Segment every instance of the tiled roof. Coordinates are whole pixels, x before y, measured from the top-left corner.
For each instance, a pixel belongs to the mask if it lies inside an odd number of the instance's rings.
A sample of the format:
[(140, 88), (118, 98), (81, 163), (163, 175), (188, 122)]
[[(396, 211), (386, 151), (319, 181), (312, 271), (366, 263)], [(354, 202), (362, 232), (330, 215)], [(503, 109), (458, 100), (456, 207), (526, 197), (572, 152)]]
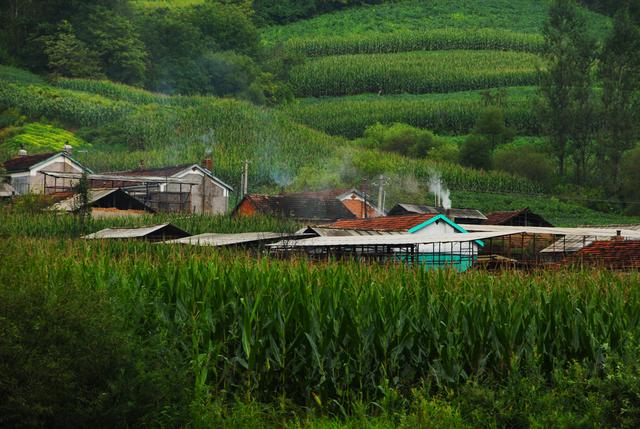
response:
[(381, 217), (366, 219), (340, 220), (328, 225), (324, 225), (325, 228), (362, 230), (383, 231), (407, 231), (414, 227), (419, 225), (437, 216), (437, 214), (423, 214), (419, 215), (414, 215), (392, 216)]
[(322, 197), (311, 197), (303, 195), (293, 194), (284, 194), (282, 195), (248, 195), (244, 198), (249, 201), (259, 212), (273, 216), (288, 217), (297, 219), (321, 221), (333, 221), (339, 219), (349, 219), (355, 217), (339, 200), (332, 196)]
[(407, 214), (411, 213), (420, 214), (443, 214), (452, 219), (459, 218), (485, 220), (486, 218), (481, 212), (475, 209), (461, 208), (453, 208), (448, 210), (441, 207), (437, 207), (415, 204), (399, 203), (390, 210), (389, 214), (394, 215)]
[(615, 239), (607, 241), (596, 241), (578, 251), (575, 255), (568, 259), (568, 262), (576, 262), (608, 268), (621, 269), (640, 269), (640, 240), (632, 240)]
[(3, 165), (7, 172), (8, 173), (16, 173), (20, 172), (29, 171), (31, 167), (54, 156), (59, 154), (55, 152), (49, 152), (47, 153), (43, 153), (31, 155), (19, 156), (6, 161)]

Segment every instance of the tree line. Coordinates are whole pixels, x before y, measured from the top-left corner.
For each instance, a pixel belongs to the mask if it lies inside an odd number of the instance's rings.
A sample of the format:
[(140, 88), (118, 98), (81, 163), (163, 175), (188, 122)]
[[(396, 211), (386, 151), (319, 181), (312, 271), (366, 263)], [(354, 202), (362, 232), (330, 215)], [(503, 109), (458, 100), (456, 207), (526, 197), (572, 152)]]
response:
[(541, 75), (541, 120), (549, 139), (551, 149), (557, 162), (557, 170), (560, 177), (579, 186), (591, 186), (604, 189), (606, 195), (620, 197), (624, 200), (640, 201), (640, 192), (636, 189), (640, 183), (636, 171), (640, 162), (640, 150), (637, 146), (640, 134), (640, 21), (628, 4), (618, 8), (613, 20), (613, 28), (603, 43), (599, 44), (589, 35), (585, 18), (579, 11), (574, 0), (554, 0), (549, 11), (549, 18), (544, 28), (546, 68)]

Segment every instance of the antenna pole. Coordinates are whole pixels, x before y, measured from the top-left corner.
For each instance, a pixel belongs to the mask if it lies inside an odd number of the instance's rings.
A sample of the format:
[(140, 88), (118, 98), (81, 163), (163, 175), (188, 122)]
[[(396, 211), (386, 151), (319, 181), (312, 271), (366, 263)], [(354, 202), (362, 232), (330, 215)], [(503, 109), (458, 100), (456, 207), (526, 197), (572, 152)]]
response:
[(248, 185), (249, 177), (248, 179), (249, 171), (249, 161), (245, 158), (244, 165), (243, 179), (242, 188), (243, 196), (248, 194)]

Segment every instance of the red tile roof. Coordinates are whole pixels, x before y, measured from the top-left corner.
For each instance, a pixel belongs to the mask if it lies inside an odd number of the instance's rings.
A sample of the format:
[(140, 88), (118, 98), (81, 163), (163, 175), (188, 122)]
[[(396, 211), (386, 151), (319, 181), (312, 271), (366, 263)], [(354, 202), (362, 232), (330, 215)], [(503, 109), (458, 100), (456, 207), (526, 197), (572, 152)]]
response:
[(613, 239), (609, 241), (596, 241), (580, 250), (573, 256), (566, 261), (570, 263), (578, 263), (616, 269), (640, 269), (640, 240), (633, 240)]
[(56, 152), (49, 152), (47, 153), (43, 153), (31, 155), (19, 156), (8, 160), (3, 164), (5, 169), (6, 169), (7, 173), (14, 173), (28, 171), (32, 168), (31, 167), (54, 156), (59, 154)]
[(437, 214), (423, 214), (421, 215), (413, 215), (391, 216), (381, 217), (366, 219), (340, 220), (331, 224), (325, 225), (322, 227), (337, 229), (372, 230), (379, 231), (407, 231), (414, 227), (419, 225), (439, 215)]

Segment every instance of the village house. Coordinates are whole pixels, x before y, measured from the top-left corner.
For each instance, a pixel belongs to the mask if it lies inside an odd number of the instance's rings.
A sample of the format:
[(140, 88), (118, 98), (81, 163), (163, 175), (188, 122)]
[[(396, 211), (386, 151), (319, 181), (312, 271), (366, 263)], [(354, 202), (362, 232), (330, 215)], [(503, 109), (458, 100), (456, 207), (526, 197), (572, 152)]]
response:
[(327, 223), (342, 219), (369, 218), (384, 216), (384, 213), (377, 209), (366, 195), (355, 189), (336, 189), (320, 191), (292, 193), (273, 195), (246, 195), (233, 211), (233, 216), (245, 216), (264, 215), (294, 219), (299, 221), (317, 223)]
[(70, 151), (44, 153), (29, 155), (25, 150), (21, 150), (19, 156), (5, 161), (3, 165), (6, 179), (17, 195), (23, 195), (28, 193), (41, 194), (49, 194), (61, 189), (70, 190), (77, 182), (78, 178), (55, 178), (46, 173), (75, 173), (79, 176), (83, 173), (92, 173), (90, 170), (71, 157)]
[(512, 211), (503, 211), (493, 212), (487, 215), (486, 220), (482, 223), (486, 225), (520, 226), (545, 227), (553, 227), (553, 225), (541, 216), (535, 213), (528, 207), (520, 210)]
[(142, 166), (133, 170), (106, 173), (102, 175), (94, 182), (97, 186), (104, 187), (116, 186), (126, 188), (128, 192), (155, 210), (167, 212), (185, 212), (205, 214), (225, 214), (229, 208), (229, 198), (233, 188), (211, 173), (211, 161), (206, 159), (203, 166), (196, 164), (185, 164), (155, 168), (146, 168)]

